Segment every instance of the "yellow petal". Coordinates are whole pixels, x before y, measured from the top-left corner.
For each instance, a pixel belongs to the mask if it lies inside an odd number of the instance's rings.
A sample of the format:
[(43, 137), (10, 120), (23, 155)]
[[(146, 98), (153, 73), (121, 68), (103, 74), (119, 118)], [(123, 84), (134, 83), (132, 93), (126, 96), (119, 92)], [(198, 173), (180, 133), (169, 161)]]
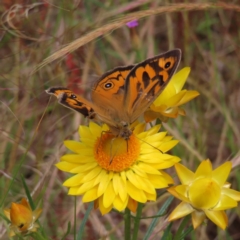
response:
[(215, 211), (205, 210), (205, 213), (208, 218), (218, 226), (222, 229), (224, 230), (227, 227), (228, 223), (228, 219), (224, 211)]
[(171, 107), (182, 105), (180, 103), (185, 94), (186, 94), (187, 90), (183, 90), (181, 91), (170, 98), (168, 99), (167, 104), (166, 102), (168, 108), (172, 108)]
[(191, 215), (192, 217), (192, 221), (194, 229), (196, 229), (203, 221), (206, 217), (205, 213), (202, 211), (194, 211), (194, 213), (193, 211)]
[(122, 211), (126, 208), (128, 201), (128, 199), (124, 200), (126, 201), (122, 201), (122, 199), (118, 196), (116, 196), (116, 198), (115, 198), (113, 203), (114, 209), (115, 207), (118, 211)]
[(68, 193), (68, 195), (78, 195), (78, 192), (79, 186), (77, 187), (70, 187)]
[(227, 195), (229, 197), (230, 197), (236, 201), (240, 201), (240, 192), (232, 189), (226, 188), (222, 188), (222, 194)]
[(150, 194), (154, 194), (153, 195), (157, 192), (156, 191), (154, 187), (148, 179), (139, 177), (140, 176), (136, 175), (136, 179), (140, 182), (141, 188), (142, 189), (146, 192)]
[(161, 144), (161, 142), (166, 135), (166, 132), (159, 132), (161, 133), (157, 133), (153, 135), (145, 137), (145, 146), (144, 144), (141, 146), (145, 147), (149, 147), (153, 144)]
[(125, 185), (127, 180), (126, 179), (126, 175), (125, 171), (121, 171), (123, 172), (120, 172), (120, 175), (124, 183)]
[(112, 181), (114, 191), (117, 196), (119, 191), (120, 185), (120, 178), (119, 174), (114, 174)]
[(64, 144), (67, 148), (73, 152), (80, 154), (82, 153), (82, 149), (83, 151), (86, 147), (85, 145), (80, 142), (79, 142), (72, 140), (68, 140), (64, 141)]
[(95, 183), (96, 185), (100, 183), (104, 177), (104, 175), (108, 174), (107, 173), (106, 170), (102, 169), (101, 169), (100, 173), (96, 176), (95, 181), (94, 185)]
[(89, 202), (93, 201), (98, 198), (97, 192), (97, 188), (92, 188), (86, 192), (83, 196), (82, 198), (82, 202)]
[(177, 185), (179, 186), (174, 186), (167, 189), (167, 191), (177, 198), (183, 201), (183, 202), (190, 203), (189, 199), (188, 198), (187, 191), (188, 193), (188, 187), (184, 185)]
[(102, 130), (101, 126), (100, 126), (97, 124), (91, 121), (90, 120), (89, 127), (89, 128), (93, 137), (96, 139), (97, 139), (97, 137), (101, 136), (103, 130)]
[(193, 212), (195, 210), (187, 203), (181, 202), (173, 211), (170, 215), (168, 219), (168, 221), (172, 221), (179, 218), (183, 217)]
[(220, 210), (224, 210), (236, 207), (237, 205), (237, 201), (236, 201), (233, 199), (225, 195), (222, 195), (222, 196), (216, 207), (214, 207), (214, 211)]
[(34, 218), (35, 222), (39, 217), (42, 212), (42, 209), (37, 209), (33, 211)]
[(147, 175), (145, 171), (140, 168), (139, 168), (138, 164), (134, 164), (131, 168), (135, 173), (136, 174), (141, 177), (146, 178), (147, 178)]
[(205, 160), (204, 159), (198, 167), (195, 173), (195, 179), (199, 178), (203, 178), (204, 177), (208, 178), (212, 177), (212, 165), (209, 159)]
[(87, 161), (85, 156), (82, 156), (78, 154), (65, 154), (67, 155), (63, 155), (60, 159), (61, 161), (65, 161), (71, 163), (83, 163), (81, 164), (88, 162), (89, 162), (90, 158), (93, 161), (94, 160), (93, 157), (91, 158), (88, 157)]
[(140, 123), (142, 124), (139, 124), (135, 126), (133, 131), (135, 135), (136, 133), (136, 135), (144, 131), (146, 126), (146, 124), (144, 123)]
[(149, 174), (148, 177), (148, 179), (154, 187), (154, 188), (159, 189), (168, 187), (170, 183), (169, 184), (169, 179), (166, 178), (162, 175), (153, 175)]
[(79, 164), (70, 163), (66, 162), (60, 162), (54, 165), (59, 169), (59, 170), (67, 172), (71, 172), (71, 170), (79, 166)]
[(88, 162), (90, 163), (82, 164), (78, 164), (78, 166), (74, 168), (69, 172), (73, 173), (77, 173), (91, 171), (97, 167), (98, 165), (98, 163), (96, 162)]
[(145, 179), (140, 177), (134, 173), (132, 173), (134, 172), (130, 170), (126, 172), (126, 175), (128, 179), (135, 187), (145, 191), (149, 193), (154, 194), (155, 192), (155, 190), (153, 186), (148, 179)]
[(145, 203), (147, 200), (146, 196), (143, 191), (137, 188), (129, 181), (127, 181), (127, 191), (130, 197), (135, 200), (139, 202)]
[(98, 166), (92, 169), (92, 170), (87, 173), (85, 173), (85, 175), (82, 180), (82, 182), (86, 182), (92, 180), (94, 177), (94, 179), (99, 175), (102, 170), (102, 168)]
[(101, 211), (102, 215), (103, 215), (111, 211), (112, 207), (112, 205), (107, 208), (105, 206), (104, 208), (102, 196), (99, 200), (99, 210)]
[(184, 166), (184, 165), (177, 163), (176, 162), (175, 167), (176, 171), (179, 178), (182, 184), (184, 184), (189, 185), (194, 179), (194, 173)]
[(30, 210), (32, 211), (32, 210), (29, 203), (26, 198), (22, 198), (20, 204), (26, 207)]
[(153, 194), (146, 192), (145, 191), (146, 198), (147, 196), (148, 201), (156, 201), (156, 196), (157, 198), (156, 190), (154, 194)]
[(102, 171), (101, 176), (101, 181), (99, 182), (98, 191), (98, 196), (101, 196), (105, 191), (110, 181), (108, 174), (106, 171)]
[(4, 213), (5, 215), (8, 219), (9, 221), (10, 219), (10, 209), (4, 209)]
[(88, 126), (80, 125), (79, 128), (79, 134), (81, 139), (85, 138), (83, 139), (90, 139), (88, 138), (92, 137), (91, 131), (90, 130)]
[(172, 81), (176, 89), (176, 91), (180, 91), (183, 87), (188, 77), (191, 70), (191, 68), (189, 67), (185, 67), (179, 71), (175, 74), (174, 75), (172, 79), (171, 78), (171, 83)]
[(118, 174), (115, 174), (113, 178), (113, 186), (115, 193), (115, 194), (119, 194), (119, 196), (122, 202), (128, 201), (127, 200), (127, 196), (126, 185), (122, 179)]
[(94, 184), (94, 180), (87, 182), (82, 184), (78, 189), (78, 190), (77, 194), (80, 195), (85, 193), (86, 192), (91, 190), (91, 187), (92, 189), (95, 185)]
[(190, 72), (190, 68), (189, 67), (185, 67), (175, 74), (174, 75), (171, 79), (171, 80), (167, 86), (157, 99), (154, 102), (155, 105), (159, 105), (165, 102), (165, 100), (170, 98), (172, 96), (181, 91), (182, 88), (185, 83), (188, 76)]
[(174, 184), (174, 180), (173, 179), (170, 175), (163, 171), (160, 171), (160, 172), (164, 178), (164, 180), (165, 178), (169, 185), (170, 184)]
[(168, 151), (178, 144), (179, 141), (177, 140), (172, 140), (168, 142), (164, 142), (164, 143), (160, 145), (160, 150), (164, 153)]
[(157, 134), (159, 131), (161, 127), (161, 124), (159, 124), (155, 125), (155, 126), (150, 128), (150, 129), (145, 132), (147, 132), (147, 136), (152, 136), (153, 134)]
[(172, 158), (171, 160), (162, 162), (158, 164), (151, 164), (151, 166), (157, 169), (166, 169), (171, 167), (175, 165), (175, 163), (180, 161), (180, 159), (176, 157)]
[(174, 159), (172, 158), (177, 158), (177, 157), (167, 154), (164, 153), (164, 154), (157, 150), (155, 152), (153, 149), (152, 153), (144, 154), (145, 155), (140, 155), (138, 158), (139, 162), (141, 160), (148, 163), (158, 163), (162, 161), (168, 161)]
[(218, 182), (220, 186), (223, 186), (226, 181), (228, 177), (232, 167), (232, 163), (229, 161), (221, 165), (213, 171), (213, 178)]
[(132, 170), (128, 170), (127, 172), (126, 170), (126, 176), (127, 178), (136, 188), (141, 189), (142, 189), (142, 187), (140, 183), (139, 183), (137, 178), (135, 174), (134, 174)]
[(73, 187), (78, 186), (82, 183), (82, 178), (83, 180), (84, 174), (82, 173), (78, 173), (80, 174), (77, 174), (73, 176), (66, 180), (63, 184), (63, 186), (69, 187)]
[(156, 169), (152, 167), (148, 164), (146, 164), (142, 162), (141, 161), (138, 165), (139, 169), (143, 170), (144, 172), (145, 170), (145, 173), (153, 174), (158, 175), (158, 174), (160, 175), (159, 171)]
[(112, 181), (110, 181), (108, 185), (104, 194), (103, 195), (103, 206), (106, 208), (110, 207), (113, 203), (114, 199), (115, 199), (116, 195), (114, 192)]
[(192, 90), (193, 91), (189, 90), (185, 92), (185, 94), (181, 100), (178, 104), (177, 106), (183, 105), (184, 104), (190, 101), (196, 97), (200, 95), (200, 93), (198, 91)]

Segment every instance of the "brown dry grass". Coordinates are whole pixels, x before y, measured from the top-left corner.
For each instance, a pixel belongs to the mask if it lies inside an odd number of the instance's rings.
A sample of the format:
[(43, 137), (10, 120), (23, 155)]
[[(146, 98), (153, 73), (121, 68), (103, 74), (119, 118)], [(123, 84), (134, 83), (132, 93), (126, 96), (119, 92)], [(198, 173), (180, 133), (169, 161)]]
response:
[[(80, 116), (58, 105), (55, 99), (49, 99), (44, 90), (51, 86), (66, 86), (82, 94), (88, 94), (90, 84), (102, 73), (117, 66), (135, 63), (174, 47), (182, 48), (183, 56), (180, 68), (190, 66), (192, 70), (187, 85), (187, 89), (195, 89), (200, 92), (201, 96), (185, 106), (187, 116), (169, 121), (164, 127), (181, 142), (172, 153), (181, 157), (184, 164), (195, 171), (199, 161), (209, 157), (215, 167), (227, 160), (232, 160), (235, 168), (231, 175), (231, 182), (234, 189), (239, 189), (240, 178), (238, 174), (240, 137), (240, 67), (240, 53), (239, 49), (240, 37), (240, 1), (216, 2), (190, 1), (183, 3), (166, 1), (162, 4), (157, 1), (125, 1), (115, 0), (104, 3), (98, 0), (84, 1), (59, 1), (47, 2), (4, 0), (0, 7), (1, 19), (0, 40), (0, 64), (1, 68), (0, 79), (1, 88), (0, 103), (1, 115), (0, 120), (1, 132), (0, 139), (1, 167), (1, 199), (2, 207), (6, 207), (9, 202), (16, 201), (26, 194), (19, 176), (23, 175), (35, 201), (43, 201), (42, 225), (50, 239), (59, 239), (66, 231), (69, 220), (73, 224), (74, 199), (66, 194), (67, 190), (60, 185), (68, 176), (54, 168), (54, 164), (66, 151), (63, 143), (63, 139), (78, 139), (77, 130), (79, 123), (87, 123)], [(101, 217), (98, 211), (92, 211), (85, 229), (86, 239), (123, 239), (123, 217), (115, 212)], [(187, 239), (225, 239), (226, 235), (209, 222), (207, 226), (202, 226)], [(239, 239), (239, 207), (237, 210), (229, 212), (229, 226), (227, 232), (232, 239)], [(166, 198), (166, 194), (155, 203), (151, 203), (144, 208), (144, 216), (154, 215)], [(158, 223), (151, 239), (159, 239), (166, 225), (164, 219)], [(138, 239), (142, 239), (152, 219), (141, 220)], [(128, 21), (139, 18), (139, 24), (134, 35), (125, 25)], [(78, 226), (86, 209), (78, 197), (77, 206)], [(8, 239), (5, 231), (6, 222), (2, 222), (0, 239)], [(173, 225), (173, 233), (178, 229), (179, 221)], [(73, 239), (72, 231), (66, 239)]]

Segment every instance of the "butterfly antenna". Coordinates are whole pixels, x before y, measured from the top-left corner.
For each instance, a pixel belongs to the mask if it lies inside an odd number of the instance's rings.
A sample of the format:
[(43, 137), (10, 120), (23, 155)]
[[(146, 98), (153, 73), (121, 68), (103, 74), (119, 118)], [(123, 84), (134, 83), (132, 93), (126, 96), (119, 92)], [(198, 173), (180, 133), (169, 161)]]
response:
[(112, 151), (113, 145), (113, 141), (117, 138), (113, 138), (111, 141), (110, 154), (110, 160), (109, 164), (110, 166), (113, 161), (114, 157), (112, 153), (114, 153)]
[(100, 140), (97, 147), (97, 152), (98, 154), (98, 149), (101, 142), (102, 137), (103, 133), (107, 133), (109, 131), (102, 131), (101, 133)]
[(158, 148), (152, 145), (144, 140), (139, 138), (136, 136), (135, 137), (137, 138), (141, 141), (147, 144), (155, 149), (159, 151), (163, 154), (163, 152)]
[[(114, 138), (111, 140), (111, 144), (110, 157), (111, 155), (109, 165), (111, 165), (112, 161), (113, 163), (114, 155), (112, 151), (113, 143), (113, 141), (117, 138)], [(128, 140), (126, 140), (127, 142), (127, 153), (128, 151)], [(117, 150), (117, 149), (116, 148), (116, 150)]]

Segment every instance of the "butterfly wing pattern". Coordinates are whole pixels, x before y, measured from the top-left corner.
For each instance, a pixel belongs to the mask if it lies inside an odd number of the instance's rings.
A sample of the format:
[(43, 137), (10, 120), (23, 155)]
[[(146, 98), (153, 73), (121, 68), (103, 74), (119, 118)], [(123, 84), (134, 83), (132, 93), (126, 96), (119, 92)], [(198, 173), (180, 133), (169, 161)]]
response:
[(75, 94), (70, 89), (59, 87), (61, 88), (54, 87), (46, 90), (47, 93), (55, 95), (58, 99), (59, 103), (69, 108), (77, 111), (92, 120), (108, 124), (110, 130), (114, 135), (128, 139), (132, 133), (130, 125), (141, 116), (161, 93), (167, 85), (177, 68), (181, 59), (181, 49), (175, 49), (146, 60), (138, 64), (124, 67), (119, 67), (105, 73), (93, 86), (91, 96), (91, 102), (82, 97)]
[(80, 113), (85, 117), (87, 117), (90, 119), (94, 119), (96, 118), (96, 114), (94, 110), (91, 106), (92, 104), (84, 98), (80, 96), (75, 94), (70, 90), (68, 88), (60, 87), (52, 87), (45, 91), (49, 94), (53, 95), (57, 97), (59, 103), (66, 107), (74, 110)]
[(147, 110), (147, 109), (153, 102), (161, 93), (167, 85), (174, 74), (179, 64), (181, 57), (181, 49), (175, 49), (146, 60), (141, 63), (137, 64), (131, 71), (127, 77), (125, 83), (125, 88), (124, 95), (125, 93), (124, 102), (125, 110), (127, 117), (127, 121), (131, 123), (135, 121), (141, 114)]

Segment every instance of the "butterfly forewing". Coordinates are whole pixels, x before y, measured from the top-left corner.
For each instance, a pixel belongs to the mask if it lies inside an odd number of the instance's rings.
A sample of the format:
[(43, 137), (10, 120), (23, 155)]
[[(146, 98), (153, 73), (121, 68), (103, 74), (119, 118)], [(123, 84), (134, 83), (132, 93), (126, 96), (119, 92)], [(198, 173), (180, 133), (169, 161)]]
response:
[(66, 107), (67, 107), (80, 113), (85, 117), (87, 117), (91, 119), (94, 119), (96, 114), (91, 106), (91, 103), (84, 98), (74, 93), (70, 90), (66, 88), (60, 87), (54, 87), (47, 90), (45, 91), (49, 94), (51, 94), (57, 97), (58, 98), (58, 102)]
[(98, 114), (103, 121), (111, 122), (111, 126), (117, 126), (121, 120), (124, 109), (123, 101), (125, 84), (125, 80), (130, 72), (134, 65), (119, 67), (105, 73), (95, 84), (92, 91), (92, 101), (94, 105), (98, 107)]
[(165, 88), (178, 67), (181, 57), (181, 49), (175, 49), (154, 57), (146, 60), (143, 62), (136, 65), (130, 72), (126, 79), (125, 85), (124, 98), (124, 103), (126, 114), (130, 123), (136, 120), (152, 103), (160, 94)]

